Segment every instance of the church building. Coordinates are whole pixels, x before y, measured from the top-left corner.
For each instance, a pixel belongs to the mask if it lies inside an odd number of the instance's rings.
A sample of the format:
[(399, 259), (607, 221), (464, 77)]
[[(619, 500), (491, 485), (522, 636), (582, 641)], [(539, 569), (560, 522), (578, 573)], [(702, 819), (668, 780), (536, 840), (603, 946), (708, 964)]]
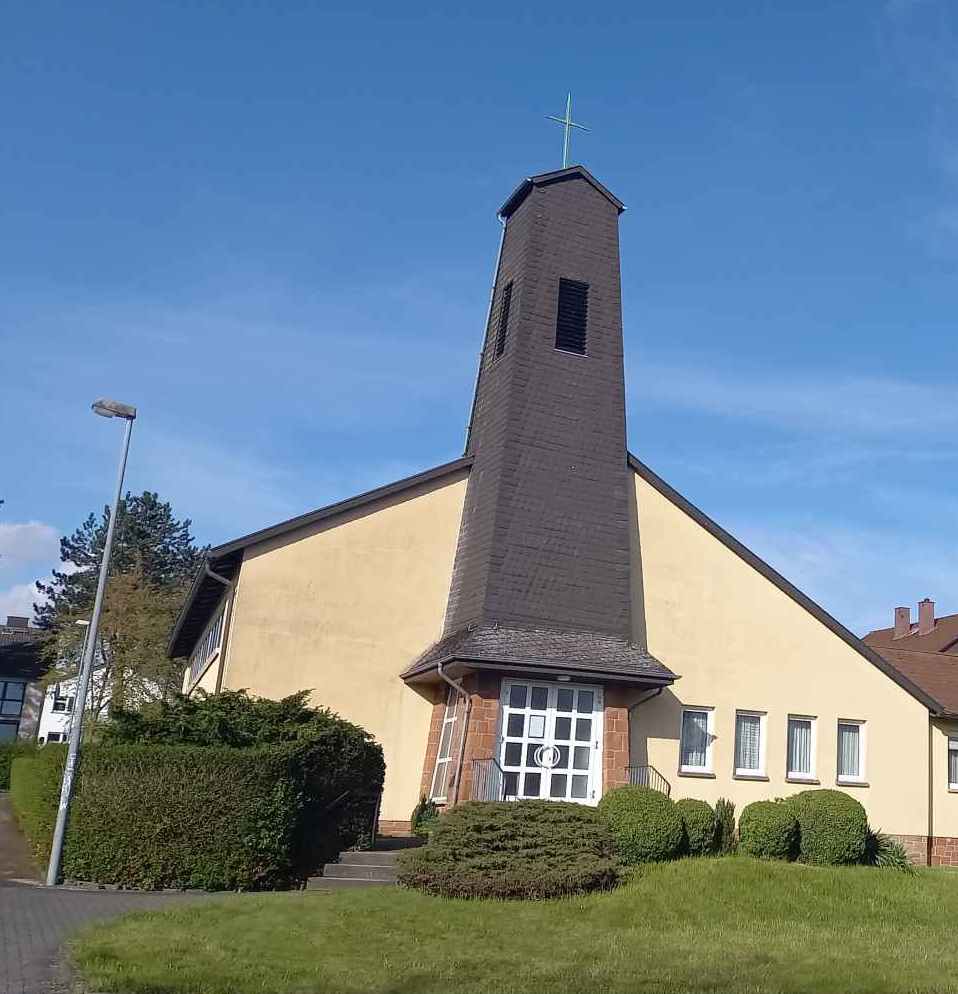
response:
[[(956, 715), (884, 656), (870, 648), (627, 451), (618, 231), (623, 204), (584, 168), (575, 166), (524, 180), (501, 207), (502, 237), (465, 452), (452, 462), (212, 548), (171, 635), (170, 656), (187, 659), (184, 691), (238, 689), (275, 699), (310, 687), (314, 701), (367, 728), (383, 746), (387, 766), (380, 827), (403, 832), (421, 795), (447, 806), (466, 799), (550, 798), (594, 805), (610, 787), (637, 782), (679, 797), (730, 798), (737, 807), (818, 785), (846, 790), (864, 803), (873, 826), (904, 838), (917, 859), (925, 860), (933, 838), (958, 837), (958, 786), (947, 783), (949, 731), (958, 737)], [(930, 721), (944, 732), (930, 738)]]

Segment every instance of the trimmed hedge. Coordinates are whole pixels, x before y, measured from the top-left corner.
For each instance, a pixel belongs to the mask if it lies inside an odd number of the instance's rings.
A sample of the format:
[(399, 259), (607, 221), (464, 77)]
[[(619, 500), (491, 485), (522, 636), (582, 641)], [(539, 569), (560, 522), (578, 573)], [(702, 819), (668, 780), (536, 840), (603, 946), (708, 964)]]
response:
[(14, 759), (11, 767), (10, 798), (14, 812), (35, 855), (43, 866), (48, 862), (57, 813), (62, 777), (67, 751), (66, 745), (47, 745), (42, 749), (34, 750), (31, 755), (20, 756)]
[(611, 888), (618, 882), (610, 832), (594, 809), (573, 803), (530, 800), (513, 802), (466, 802), (441, 815), (427, 845), (402, 853), (399, 858), (399, 881), (404, 885), (438, 896), (468, 898), (549, 898)]
[(599, 802), (598, 810), (611, 829), (617, 855), (627, 865), (672, 859), (681, 852), (685, 831), (682, 818), (674, 802), (663, 793), (646, 787), (626, 786), (608, 791)]
[(758, 801), (748, 805), (743, 811), (739, 823), (739, 851), (746, 855), (762, 858), (792, 860), (797, 857), (799, 845), (799, 824), (790, 806), (780, 801)]
[(6, 791), (10, 789), (10, 778), (12, 762), (16, 758), (22, 755), (29, 755), (36, 751), (36, 747), (33, 743), (19, 742), (7, 742), (0, 744), (0, 791)]
[(703, 856), (712, 854), (715, 850), (716, 842), (717, 823), (715, 813), (711, 806), (706, 801), (690, 798), (683, 798), (674, 803), (681, 818), (684, 829), (684, 851), (692, 856)]
[(844, 792), (825, 789), (803, 791), (785, 800), (798, 821), (800, 837), (799, 857), (803, 862), (827, 865), (837, 865), (861, 863), (865, 855), (868, 829), (866, 813), (861, 804)]
[[(139, 888), (259, 889), (285, 887), (310, 875), (341, 849), (368, 836), (384, 769), (381, 749), (369, 737), (348, 727), (332, 726), (314, 739), (251, 748), (151, 745), (96, 745), (81, 754), (63, 861), (64, 878)], [(15, 811), (40, 860), (48, 858), (66, 748), (48, 746), (34, 757), (15, 760), (11, 797)]]

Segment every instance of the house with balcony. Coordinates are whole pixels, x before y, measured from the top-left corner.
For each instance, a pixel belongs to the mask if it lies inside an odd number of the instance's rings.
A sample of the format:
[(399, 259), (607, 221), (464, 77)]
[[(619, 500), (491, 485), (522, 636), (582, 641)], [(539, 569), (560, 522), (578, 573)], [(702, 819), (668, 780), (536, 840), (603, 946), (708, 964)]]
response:
[[(606, 790), (632, 781), (679, 797), (730, 798), (739, 806), (818, 785), (846, 789), (864, 803), (872, 823), (921, 847), (939, 827), (958, 838), (958, 796), (945, 796), (946, 814), (934, 822), (929, 790), (928, 720), (950, 727), (958, 705), (930, 694), (908, 672), (862, 641), (627, 450), (619, 248), (621, 201), (582, 166), (524, 179), (500, 208), (501, 238), (464, 454), (411, 477), (211, 548), (175, 625), (168, 652), (184, 661), (184, 692), (240, 689), (275, 699), (311, 687), (315, 700), (370, 730), (383, 745), (387, 766), (380, 827), (407, 831), (411, 812), (421, 795), (447, 806), (466, 799), (546, 798), (595, 805)], [(416, 403), (414, 386), (395, 403)]]

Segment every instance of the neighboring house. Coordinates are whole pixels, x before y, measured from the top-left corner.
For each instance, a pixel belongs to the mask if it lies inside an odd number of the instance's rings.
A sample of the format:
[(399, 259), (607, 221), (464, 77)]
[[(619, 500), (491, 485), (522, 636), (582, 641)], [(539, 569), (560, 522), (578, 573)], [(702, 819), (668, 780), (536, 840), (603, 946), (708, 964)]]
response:
[[(274, 699), (310, 687), (316, 700), (370, 730), (384, 746), (387, 770), (381, 813), (383, 829), (402, 831), (421, 793), (447, 805), (466, 798), (543, 797), (595, 804), (605, 790), (630, 782), (649, 784), (676, 797), (729, 798), (739, 807), (817, 785), (846, 789), (865, 804), (872, 824), (907, 839), (917, 853), (930, 834), (958, 837), (958, 797), (936, 780), (930, 790), (929, 713), (944, 724), (956, 711), (849, 631), (627, 452), (618, 237), (621, 203), (580, 166), (524, 180), (502, 208), (503, 236), (464, 456), (425, 472), (211, 549), (171, 635), (170, 656), (187, 658), (185, 692), (243, 688)], [(416, 383), (396, 403), (415, 403)]]
[(0, 742), (35, 738), (43, 697), (41, 679), (47, 668), (40, 651), (41, 630), (30, 627), (27, 617), (8, 616), (6, 624), (0, 624)]
[(929, 861), (934, 864), (957, 864), (958, 858), (958, 806), (958, 720), (954, 720), (958, 713), (958, 613), (935, 618), (935, 602), (927, 598), (918, 603), (918, 622), (912, 623), (910, 607), (895, 607), (893, 627), (872, 631), (863, 640), (892, 665), (900, 674), (922, 690), (935, 704), (930, 710), (928, 792), (928, 827), (923, 840), (920, 836), (914, 846), (927, 845)]

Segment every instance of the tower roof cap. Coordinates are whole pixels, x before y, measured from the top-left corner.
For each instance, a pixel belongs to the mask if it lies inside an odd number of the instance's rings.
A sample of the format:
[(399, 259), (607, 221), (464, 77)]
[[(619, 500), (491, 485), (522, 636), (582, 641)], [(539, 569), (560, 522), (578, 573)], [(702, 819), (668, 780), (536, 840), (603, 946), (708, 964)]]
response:
[(596, 179), (584, 166), (576, 165), (567, 168), (529, 177), (522, 181), (516, 189), (502, 206), (498, 212), (501, 217), (508, 218), (515, 212), (531, 191), (538, 186), (544, 186), (577, 178), (585, 180), (610, 201), (620, 214), (626, 209), (624, 204)]

